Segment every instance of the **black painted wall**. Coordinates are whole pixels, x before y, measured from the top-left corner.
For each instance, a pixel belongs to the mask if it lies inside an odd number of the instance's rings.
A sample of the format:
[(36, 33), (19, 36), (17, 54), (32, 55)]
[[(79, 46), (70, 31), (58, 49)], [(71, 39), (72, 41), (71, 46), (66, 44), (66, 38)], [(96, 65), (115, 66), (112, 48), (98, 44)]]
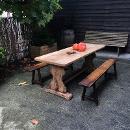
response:
[[(63, 9), (54, 17), (53, 24), (54, 28), (59, 32), (63, 29), (70, 28), (74, 29), (76, 34), (76, 39), (77, 41), (84, 40), (85, 32), (87, 30), (95, 30), (114, 31), (119, 31), (129, 32), (130, 34), (130, 0), (62, 0), (61, 2)], [(127, 52), (130, 52), (130, 39), (128, 42), (128, 45), (126, 49)]]

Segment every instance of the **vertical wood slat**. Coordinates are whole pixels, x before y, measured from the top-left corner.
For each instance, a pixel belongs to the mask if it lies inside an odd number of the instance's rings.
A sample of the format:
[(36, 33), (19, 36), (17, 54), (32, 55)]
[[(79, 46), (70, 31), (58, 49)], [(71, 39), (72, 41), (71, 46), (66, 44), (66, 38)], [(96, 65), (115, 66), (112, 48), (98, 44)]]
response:
[[(108, 31), (115, 32), (113, 31), (122, 32), (129, 32), (130, 34), (130, 1), (128, 0), (115, 0), (117, 1), (109, 0), (110, 1), (102, 0), (99, 1), (95, 0), (68, 0), (64, 0), (62, 1), (63, 9), (62, 17), (58, 16), (58, 21), (62, 21), (60, 19), (64, 18), (64, 21), (69, 20), (70, 17), (73, 17), (72, 24), (72, 28), (75, 30), (76, 34), (76, 39), (77, 41), (84, 40), (85, 34), (85, 32), (89, 30)], [(63, 29), (68, 26), (69, 22), (67, 22), (64, 24), (59, 22), (57, 25), (58, 28), (60, 25), (60, 29)], [(130, 40), (128, 40), (127, 50), (130, 50)], [(74, 12), (72, 15), (72, 10), (74, 10)], [(68, 8), (67, 10), (67, 6), (69, 6)], [(67, 16), (65, 15), (67, 12)], [(64, 7), (65, 5), (65, 9)]]

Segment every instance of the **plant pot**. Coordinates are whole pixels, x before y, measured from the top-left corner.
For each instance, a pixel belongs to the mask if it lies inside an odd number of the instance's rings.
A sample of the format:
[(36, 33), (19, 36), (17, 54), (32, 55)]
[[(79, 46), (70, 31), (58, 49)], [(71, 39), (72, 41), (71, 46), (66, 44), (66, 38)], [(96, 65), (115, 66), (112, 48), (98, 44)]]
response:
[(31, 50), (30, 48), (31, 54), (31, 58), (35, 58), (35, 57), (43, 55), (48, 53), (53, 52), (57, 50), (57, 45), (55, 42), (54, 44), (50, 46), (46, 45), (40, 46), (31, 46)]

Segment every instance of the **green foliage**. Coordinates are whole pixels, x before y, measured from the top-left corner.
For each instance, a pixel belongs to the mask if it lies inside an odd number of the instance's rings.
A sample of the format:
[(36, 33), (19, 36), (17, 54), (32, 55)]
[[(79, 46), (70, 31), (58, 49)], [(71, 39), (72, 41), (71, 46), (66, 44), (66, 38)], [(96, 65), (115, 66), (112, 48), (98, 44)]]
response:
[(48, 23), (51, 20), (54, 14), (57, 10), (61, 9), (61, 7), (59, 3), (59, 0), (0, 0), (0, 14), (4, 11), (8, 11), (13, 13), (13, 17), (22, 23), (32, 24), (36, 24), (40, 26), (45, 26), (47, 22)]
[(6, 52), (4, 48), (2, 47), (0, 47), (0, 64), (4, 64), (6, 60)]

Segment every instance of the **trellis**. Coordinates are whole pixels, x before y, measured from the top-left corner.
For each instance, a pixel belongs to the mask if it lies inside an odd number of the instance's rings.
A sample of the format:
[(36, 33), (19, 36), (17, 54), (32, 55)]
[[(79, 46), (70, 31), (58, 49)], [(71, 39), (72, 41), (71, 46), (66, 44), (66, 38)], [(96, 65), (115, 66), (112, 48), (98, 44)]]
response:
[(22, 59), (23, 58), (28, 56), (29, 52), (29, 46), (30, 40), (29, 36), (30, 32), (29, 28), (25, 25), (21, 25), (20, 23), (15, 20), (12, 19), (14, 18), (5, 18), (0, 21), (0, 46), (4, 47), (6, 49), (7, 55), (7, 60), (8, 62), (12, 61), (11, 62)]

